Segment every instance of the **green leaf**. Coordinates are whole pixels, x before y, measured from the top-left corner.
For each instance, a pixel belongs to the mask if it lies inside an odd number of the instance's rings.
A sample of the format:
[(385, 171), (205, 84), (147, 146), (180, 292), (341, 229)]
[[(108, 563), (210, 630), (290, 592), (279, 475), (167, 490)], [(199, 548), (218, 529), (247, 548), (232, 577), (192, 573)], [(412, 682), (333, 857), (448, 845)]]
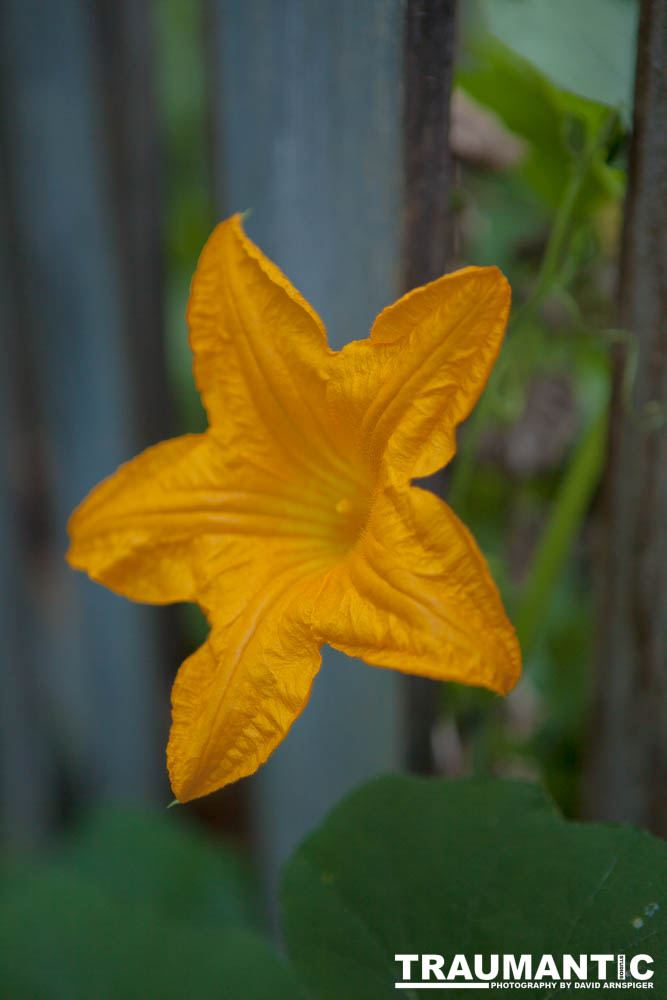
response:
[(484, 0), (481, 5), (489, 30), (507, 45), (537, 67), (560, 88), (619, 110), (628, 124), (632, 107), (637, 11), (638, 4), (632, 0), (544, 0)]
[[(519, 174), (547, 205), (554, 207), (561, 202), (577, 158), (577, 150), (573, 148), (572, 137), (579, 124), (590, 141), (601, 132), (610, 113), (607, 107), (558, 88), (531, 62), (489, 33), (470, 36), (456, 80), (475, 100), (493, 110), (512, 132), (528, 140), (529, 150), (518, 168)], [(618, 197), (622, 189), (620, 172), (606, 165), (607, 150), (603, 144), (593, 159), (579, 197), (580, 207), (593, 205), (603, 197)]]
[(512, 132), (528, 140), (531, 146), (521, 166), (521, 171), (526, 180), (548, 204), (557, 204), (560, 200), (572, 160), (562, 132), (562, 117), (555, 98), (555, 89), (543, 75), (528, 61), (519, 57), (509, 48), (490, 35), (475, 36), (470, 40), (457, 74), (457, 81), (474, 99), (493, 110)]
[(287, 867), (283, 886), (289, 957), (318, 1000), (380, 1000), (397, 995), (394, 986), (400, 970), (394, 954), (466, 954), (543, 954), (648, 953), (654, 957), (657, 983), (667, 974), (667, 845), (641, 831), (622, 826), (566, 823), (540, 789), (520, 782), (485, 780), (448, 781), (392, 777), (374, 781), (357, 791), (332, 812), (320, 828), (303, 843)]
[(302, 995), (292, 972), (251, 927), (251, 897), (244, 867), (231, 849), (204, 837), (173, 812), (147, 813), (128, 810), (106, 810), (92, 817), (46, 860), (39, 863), (6, 859), (0, 877), (0, 994), (16, 1000), (141, 1000), (154, 997), (169, 1000), (241, 997), (247, 1000), (298, 1000)]
[(239, 855), (224, 843), (214, 843), (175, 812), (170, 813), (108, 808), (92, 815), (75, 831), (52, 857), (52, 866), (97, 886), (122, 902), (150, 904), (163, 913), (184, 922), (219, 926), (230, 921), (250, 923), (253, 917), (254, 901), (249, 875)]
[(223, 997), (242, 997), (246, 1000), (295, 1000), (302, 995), (290, 971), (257, 935), (246, 929), (230, 927), (226, 929), (198, 928), (171, 920), (155, 909), (139, 903), (120, 902), (98, 887), (64, 872), (43, 871), (4, 889), (0, 903), (0, 937), (2, 941), (2, 995), (17, 1000), (144, 1000), (151, 998), (162, 1000), (219, 1000)]

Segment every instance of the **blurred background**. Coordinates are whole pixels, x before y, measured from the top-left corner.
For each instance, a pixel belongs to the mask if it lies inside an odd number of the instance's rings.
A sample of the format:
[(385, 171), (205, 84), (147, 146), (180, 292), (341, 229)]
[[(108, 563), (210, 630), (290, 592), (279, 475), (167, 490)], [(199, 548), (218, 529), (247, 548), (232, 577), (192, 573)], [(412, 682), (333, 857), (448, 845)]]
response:
[[(17, 950), (38, 915), (67, 905), (72, 927), (83, 913), (99, 915), (98, 938), (121, 903), (139, 924), (142, 906), (202, 930), (230, 920), (275, 927), (278, 868), (297, 841), (349, 787), (378, 772), (408, 768), (426, 773), (513, 775), (543, 782), (567, 816), (628, 819), (665, 832), (659, 677), (650, 622), (638, 633), (620, 620), (639, 571), (652, 581), (640, 618), (664, 589), (664, 572), (649, 562), (665, 543), (657, 528), (665, 487), (614, 502), (616, 474), (606, 462), (610, 399), (622, 482), (638, 482), (642, 456), (655, 467), (664, 450), (664, 409), (643, 366), (642, 335), (660, 333), (659, 236), (644, 237), (648, 219), (664, 211), (664, 131), (655, 117), (656, 90), (648, 69), (637, 85), (645, 131), (631, 135), (640, 7), (640, 66), (665, 34), (658, 3), (631, 0), (477, 0), (466, 3), (387, 0), (156, 0), (147, 4), (121, 0), (4, 0), (0, 8), (1, 265), (0, 466), (1, 787), (4, 902), (0, 915)], [(408, 288), (462, 264), (498, 264), (512, 282), (513, 309), (507, 341), (482, 401), (460, 433), (458, 457), (434, 483), (478, 538), (520, 636), (525, 676), (506, 700), (475, 689), (407, 680), (327, 652), (310, 703), (281, 748), (257, 776), (171, 812), (164, 762), (171, 682), (181, 661), (201, 642), (206, 628), (196, 607), (148, 608), (127, 603), (67, 568), (66, 518), (91, 487), (147, 445), (206, 424), (192, 380), (184, 310), (199, 252), (217, 219), (248, 208), (247, 233), (275, 260), (324, 318), (333, 347), (365, 336), (376, 313)], [(78, 996), (75, 976), (104, 962), (92, 947), (87, 959), (55, 945), (46, 928), (40, 941), (52, 977), (30, 996)], [(648, 563), (612, 565), (616, 510), (642, 507)], [(662, 164), (644, 177), (639, 141), (662, 144)], [(62, 993), (49, 992), (65, 952), (70, 978)], [(624, 201), (632, 161), (633, 198), (622, 240)], [(638, 750), (628, 753), (628, 732), (645, 731)], [(632, 298), (633, 275), (640, 273), (641, 303)], [(624, 552), (636, 552), (638, 536), (630, 534)]]

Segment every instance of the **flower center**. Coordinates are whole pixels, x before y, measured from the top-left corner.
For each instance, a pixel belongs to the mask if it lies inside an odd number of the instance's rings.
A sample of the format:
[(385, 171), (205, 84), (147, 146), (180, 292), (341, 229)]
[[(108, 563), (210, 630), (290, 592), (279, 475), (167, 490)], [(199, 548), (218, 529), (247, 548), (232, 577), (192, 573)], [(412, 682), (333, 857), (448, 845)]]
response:
[(336, 547), (346, 552), (356, 543), (366, 523), (370, 504), (370, 492), (359, 489), (354, 490), (336, 501), (334, 507), (335, 513), (332, 526)]

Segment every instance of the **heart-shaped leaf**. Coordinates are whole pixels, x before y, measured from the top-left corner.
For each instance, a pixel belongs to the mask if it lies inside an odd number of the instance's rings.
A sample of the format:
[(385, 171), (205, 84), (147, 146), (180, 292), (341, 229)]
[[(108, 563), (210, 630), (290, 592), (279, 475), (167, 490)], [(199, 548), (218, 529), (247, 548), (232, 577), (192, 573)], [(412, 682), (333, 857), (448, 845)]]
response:
[[(444, 781), (390, 776), (359, 789), (330, 814), (322, 826), (303, 843), (287, 867), (284, 888), (288, 950), (294, 964), (317, 1000), (379, 1000), (398, 995), (394, 986), (402, 971), (395, 954), (467, 955), (472, 966), (474, 954), (580, 955), (649, 953), (654, 958), (656, 996), (667, 996), (667, 844), (630, 827), (565, 822), (539, 788), (521, 782), (485, 780)], [(540, 990), (541, 997), (551, 996), (552, 988)]]

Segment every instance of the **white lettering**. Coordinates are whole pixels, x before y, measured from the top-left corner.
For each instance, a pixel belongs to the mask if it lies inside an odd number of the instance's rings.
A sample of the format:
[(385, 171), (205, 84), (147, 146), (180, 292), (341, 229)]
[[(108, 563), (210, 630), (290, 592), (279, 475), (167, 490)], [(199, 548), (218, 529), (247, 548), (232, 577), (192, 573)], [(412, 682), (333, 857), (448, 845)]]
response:
[[(451, 982), (456, 990), (455, 980), (460, 979), (472, 983), (490, 983), (491, 989), (549, 988), (549, 980), (553, 983), (552, 990), (559, 982), (561, 989), (594, 989), (653, 988), (654, 960), (649, 954), (639, 954), (628, 960), (626, 955), (598, 954), (573, 956), (569, 954), (554, 957), (552, 953), (541, 955), (533, 975), (533, 956), (529, 954), (487, 955), (476, 953), (471, 962), (465, 954), (455, 954), (446, 968), (444, 955), (400, 953), (394, 956), (396, 962), (400, 963), (403, 982), (396, 985), (407, 985), (418, 973), (414, 967), (417, 962), (421, 967), (421, 978), (423, 983)], [(612, 962), (612, 973), (608, 970)]]
[(490, 969), (488, 973), (484, 971), (484, 956), (476, 954), (474, 957), (474, 964), (475, 978), (478, 980), (491, 980), (497, 977), (499, 970), (499, 956), (495, 954), (490, 955)]
[(412, 963), (418, 960), (419, 956), (416, 954), (395, 954), (395, 961), (402, 963), (402, 980), (406, 982), (410, 981), (411, 977), (411, 967)]
[(588, 974), (588, 965), (587, 956), (580, 954), (578, 964), (573, 955), (563, 955), (563, 979), (570, 980), (574, 971), (578, 979), (586, 979)]
[(456, 954), (452, 962), (448, 974), (448, 979), (451, 980), (461, 975), (465, 980), (472, 980), (473, 977), (466, 959), (463, 955)]
[(596, 962), (598, 966), (598, 978), (601, 980), (606, 980), (607, 976), (607, 967), (608, 963), (614, 960), (614, 955), (602, 954), (598, 955), (594, 954), (589, 956), (592, 962)]
[(520, 956), (519, 962), (517, 963), (514, 955), (503, 955), (503, 978), (507, 980), (513, 978), (516, 980), (524, 978), (528, 980), (532, 979), (532, 956), (525, 954)]
[(649, 955), (641, 954), (633, 957), (630, 961), (630, 973), (632, 977), (638, 980), (647, 980), (653, 977), (653, 970), (646, 969), (643, 973), (639, 971), (639, 964), (642, 962), (646, 964), (653, 964), (653, 960)]
[(442, 955), (428, 954), (424, 954), (421, 960), (421, 973), (423, 981), (429, 981), (431, 973), (439, 980), (445, 980), (445, 976), (443, 972), (444, 959)]
[(542, 956), (535, 974), (535, 980), (541, 980), (546, 976), (556, 980), (560, 980), (560, 975), (557, 967), (552, 955), (550, 953)]

